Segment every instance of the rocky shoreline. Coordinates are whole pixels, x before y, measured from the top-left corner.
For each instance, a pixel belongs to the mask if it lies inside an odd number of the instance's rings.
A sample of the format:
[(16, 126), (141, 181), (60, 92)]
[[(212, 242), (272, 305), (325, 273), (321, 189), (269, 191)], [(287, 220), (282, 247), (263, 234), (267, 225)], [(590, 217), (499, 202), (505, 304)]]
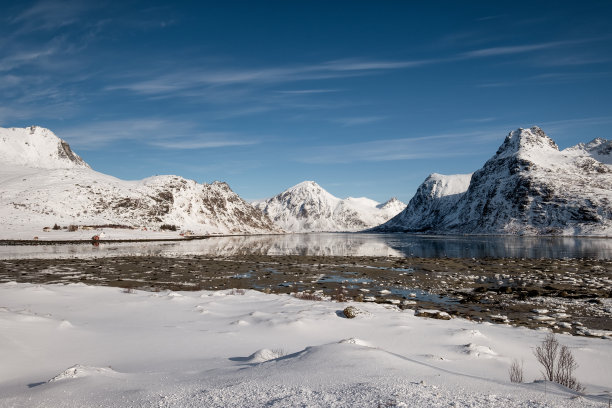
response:
[(532, 328), (550, 328), (555, 331), (581, 335), (612, 338), (612, 261), (584, 259), (444, 258), (413, 258), (377, 257), (236, 255), (227, 257), (193, 256), (171, 257), (145, 257), (131, 256), (85, 259), (36, 259), (0, 260), (0, 282), (59, 283), (80, 283), (118, 287), (128, 292), (133, 289), (156, 291), (167, 290), (193, 290), (252, 289), (273, 293), (291, 293), (304, 299), (385, 303), (403, 309), (417, 309), (422, 316), (445, 318), (455, 316), (486, 322), (526, 326)]

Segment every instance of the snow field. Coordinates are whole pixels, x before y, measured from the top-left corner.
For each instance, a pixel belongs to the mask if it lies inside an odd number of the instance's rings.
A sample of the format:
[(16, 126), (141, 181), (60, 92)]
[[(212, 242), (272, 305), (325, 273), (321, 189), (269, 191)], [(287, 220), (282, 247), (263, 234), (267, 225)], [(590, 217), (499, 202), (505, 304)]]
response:
[(541, 377), (531, 350), (545, 337), (546, 332), (500, 325), (480, 324), (461, 319), (445, 321), (416, 317), (412, 311), (402, 311), (390, 306), (356, 303), (352, 305), (366, 312), (353, 319), (340, 318), (344, 303), (302, 301), (286, 295), (269, 295), (254, 291), (178, 292), (144, 292), (126, 293), (116, 288), (75, 285), (36, 285), (9, 283), (0, 286), (0, 406), (101, 406), (159, 406), (164, 407), (221, 406), (388, 406), (433, 407), (437, 406), (494, 407), (602, 406), (607, 403), (602, 394), (611, 390), (610, 375), (612, 356), (609, 340), (558, 335), (560, 342), (570, 347), (580, 365), (575, 375), (587, 388), (587, 397), (578, 397), (562, 387), (541, 382), (518, 385), (509, 383), (507, 370), (513, 358), (524, 359), (526, 382)]

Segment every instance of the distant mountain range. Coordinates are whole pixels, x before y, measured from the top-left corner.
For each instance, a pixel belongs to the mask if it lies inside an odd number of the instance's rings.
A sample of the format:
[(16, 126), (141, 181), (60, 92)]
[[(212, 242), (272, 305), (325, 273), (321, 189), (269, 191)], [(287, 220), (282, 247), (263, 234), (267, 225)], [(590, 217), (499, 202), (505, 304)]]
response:
[(166, 228), (174, 227), (200, 234), (264, 233), (281, 232), (270, 219), (234, 193), (226, 183), (201, 184), (176, 176), (157, 176), (138, 181), (125, 181), (94, 171), (77, 154), (73, 153), (68, 144), (53, 134), (50, 130), (34, 126), (27, 128), (0, 128), (0, 224), (4, 226), (52, 226), (56, 223), (60, 225), (118, 225), (134, 227)]
[(382, 204), (367, 198), (337, 198), (312, 181), (305, 181), (269, 199), (249, 204), (232, 191), (226, 183), (201, 184), (178, 176), (158, 176), (136, 181), (125, 181), (95, 171), (62, 140), (47, 129), (33, 126), (28, 128), (0, 128), (0, 224), (10, 233), (24, 227), (36, 230), (55, 225), (116, 225), (156, 229), (172, 227), (200, 234), (238, 234), (331, 231), (411, 232), (449, 234), (612, 235), (612, 140), (597, 139), (562, 150), (538, 127), (510, 132), (494, 156), (473, 174), (449, 175), (432, 174), (425, 180), (407, 206), (394, 198)]
[(384, 203), (379, 203), (366, 197), (341, 199), (332, 195), (313, 181), (304, 181), (269, 199), (252, 204), (262, 211), (279, 227), (289, 232), (346, 231), (359, 231), (379, 225), (390, 219), (404, 209), (406, 205), (395, 198), (391, 199)]
[(433, 174), (427, 178), (402, 212), (384, 224), (372, 230), (382, 232), (395, 232), (399, 231), (428, 233), (566, 235), (612, 235), (612, 140), (598, 139), (562, 150), (538, 126), (527, 129), (520, 129), (510, 132), (494, 156), (480, 169), (471, 175), (456, 175), (448, 176)]

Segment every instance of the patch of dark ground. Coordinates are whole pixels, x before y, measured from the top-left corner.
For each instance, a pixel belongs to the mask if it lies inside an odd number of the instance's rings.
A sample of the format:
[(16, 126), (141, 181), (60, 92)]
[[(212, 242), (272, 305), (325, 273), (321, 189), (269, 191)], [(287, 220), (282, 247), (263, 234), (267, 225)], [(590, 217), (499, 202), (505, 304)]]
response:
[(197, 290), (252, 289), (273, 293), (298, 293), (298, 297), (342, 301), (367, 301), (391, 304), (403, 309), (433, 308), (468, 319), (525, 326), (533, 328), (544, 327), (577, 335), (612, 336), (612, 261), (587, 259), (439, 258), (356, 257), (287, 255), (283, 256), (241, 255), (225, 257), (191, 256), (177, 257), (141, 257), (133, 256), (85, 259), (44, 259), (0, 260), (0, 282), (12, 281), (34, 283), (81, 283), (151, 291), (170, 290)]

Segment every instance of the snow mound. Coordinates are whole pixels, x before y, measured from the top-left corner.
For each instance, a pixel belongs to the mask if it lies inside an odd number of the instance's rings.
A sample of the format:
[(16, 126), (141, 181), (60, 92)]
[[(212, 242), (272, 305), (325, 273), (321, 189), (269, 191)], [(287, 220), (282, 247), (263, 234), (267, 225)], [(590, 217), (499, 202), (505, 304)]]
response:
[(473, 357), (481, 357), (490, 358), (499, 355), (489, 347), (480, 345), (473, 343), (469, 343), (461, 346), (461, 350), (466, 354)]
[(340, 344), (353, 344), (368, 347), (372, 347), (370, 343), (360, 339), (356, 338), (347, 338), (349, 339), (344, 339), (338, 342)]
[(71, 322), (67, 321), (68, 320), (64, 320), (57, 326), (61, 329), (67, 329), (72, 328), (74, 327)]
[(70, 367), (59, 374), (47, 381), (50, 383), (70, 379), (80, 378), (85, 377), (97, 375), (108, 376), (112, 376), (119, 375), (119, 373), (110, 368), (102, 367), (85, 366), (77, 364)]
[(458, 338), (486, 338), (486, 336), (476, 329), (466, 329), (462, 328), (462, 329), (455, 330), (452, 334), (453, 337)]
[(257, 351), (252, 354), (248, 357), (246, 361), (250, 363), (260, 363), (268, 361), (277, 359), (284, 356), (286, 354), (282, 350), (276, 349), (277, 350), (272, 350), (264, 348)]

